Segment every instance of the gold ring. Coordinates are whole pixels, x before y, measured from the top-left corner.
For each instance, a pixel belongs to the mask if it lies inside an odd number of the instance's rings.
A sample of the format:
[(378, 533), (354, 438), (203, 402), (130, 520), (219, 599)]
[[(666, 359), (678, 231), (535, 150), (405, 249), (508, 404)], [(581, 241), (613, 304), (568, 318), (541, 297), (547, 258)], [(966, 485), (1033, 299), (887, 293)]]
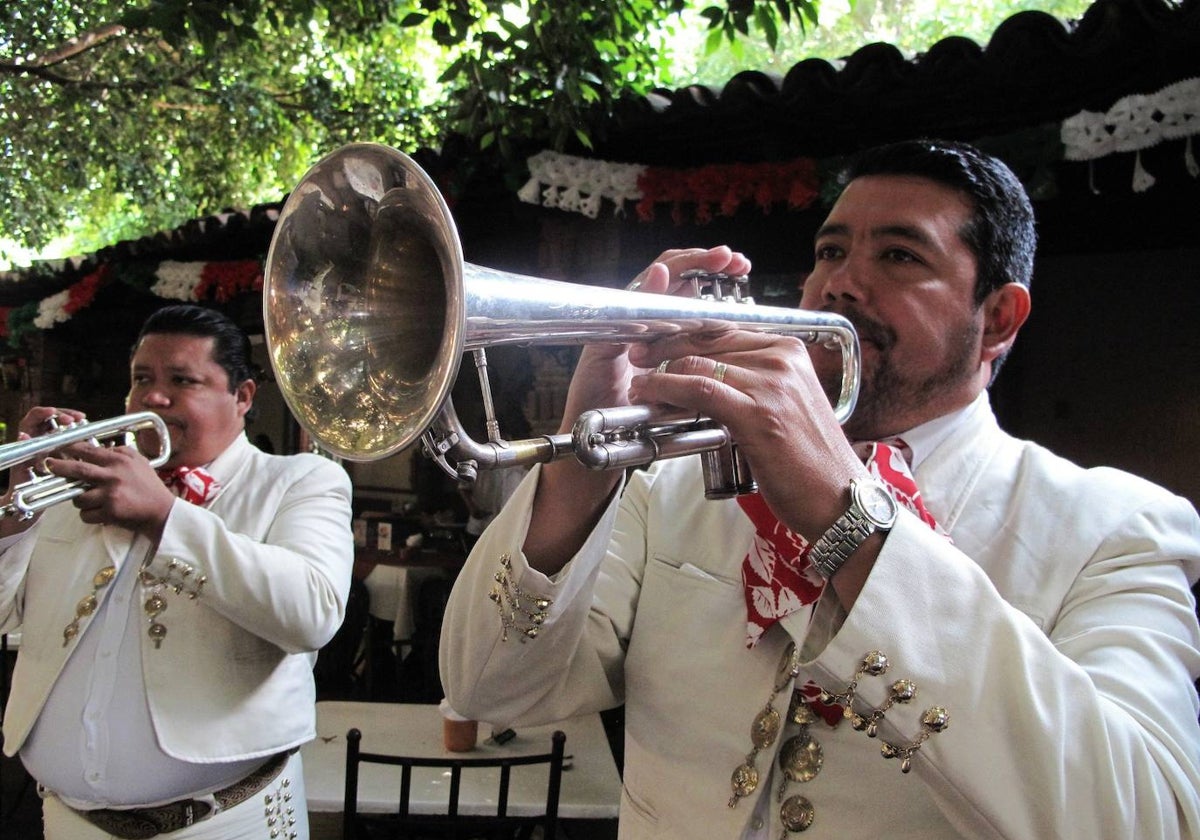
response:
[(670, 360), (663, 360), (657, 367), (657, 373), (666, 373)]
[(713, 374), (712, 375), (715, 381), (723, 383), (724, 381), (727, 369), (727, 365), (722, 362), (716, 362)]

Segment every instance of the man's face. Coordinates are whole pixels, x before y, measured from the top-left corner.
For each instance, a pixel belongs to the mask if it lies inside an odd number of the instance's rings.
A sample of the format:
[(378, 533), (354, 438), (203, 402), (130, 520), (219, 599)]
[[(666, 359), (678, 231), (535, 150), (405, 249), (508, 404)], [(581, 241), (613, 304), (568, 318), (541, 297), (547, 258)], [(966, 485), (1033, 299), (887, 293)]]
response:
[(244, 414), (251, 407), (255, 386), (252, 380), (239, 383), (231, 394), (226, 372), (212, 357), (214, 338), (170, 333), (145, 335), (131, 359), (131, 386), (126, 402), (127, 412), (151, 410), (163, 418), (171, 435), (172, 454), (167, 466), (200, 466), (209, 462), (224, 450), (244, 429)]
[[(977, 261), (959, 234), (972, 213), (967, 200), (950, 188), (920, 177), (870, 176), (857, 179), (846, 188), (815, 238), (815, 268), (804, 284), (800, 307), (835, 312), (848, 318), (858, 330), (863, 354), (863, 372), (858, 407), (844, 428), (852, 439), (875, 439), (895, 434), (969, 403), (986, 384), (990, 367), (980, 355), (985, 310), (974, 303)], [(828, 390), (840, 381), (840, 353), (813, 347), (811, 356)]]

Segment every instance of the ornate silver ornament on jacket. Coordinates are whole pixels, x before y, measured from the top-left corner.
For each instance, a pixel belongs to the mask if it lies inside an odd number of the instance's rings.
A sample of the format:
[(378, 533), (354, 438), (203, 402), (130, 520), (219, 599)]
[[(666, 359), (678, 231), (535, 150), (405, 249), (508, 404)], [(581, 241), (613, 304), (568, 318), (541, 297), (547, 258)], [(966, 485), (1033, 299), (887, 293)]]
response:
[(905, 745), (900, 745), (884, 742), (881, 748), (881, 753), (885, 759), (900, 758), (901, 762), (900, 766), (901, 772), (906, 774), (910, 772), (912, 756), (917, 752), (926, 740), (936, 733), (943, 731), (948, 727), (949, 719), (948, 711), (944, 707), (934, 706), (925, 711), (921, 720), (921, 731), (913, 742)]

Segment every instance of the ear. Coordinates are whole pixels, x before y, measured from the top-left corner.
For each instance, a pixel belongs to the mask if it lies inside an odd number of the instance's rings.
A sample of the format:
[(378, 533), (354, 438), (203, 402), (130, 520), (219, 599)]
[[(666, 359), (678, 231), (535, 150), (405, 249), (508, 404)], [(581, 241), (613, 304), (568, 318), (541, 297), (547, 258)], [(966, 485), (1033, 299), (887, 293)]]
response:
[(252, 379), (246, 379), (239, 384), (234, 392), (238, 414), (243, 417), (249, 411), (252, 406), (257, 387), (256, 382)]
[(1029, 291), (1024, 285), (1010, 282), (991, 292), (981, 306), (984, 317), (983, 331), (981, 339), (981, 348), (982, 360), (990, 362), (1008, 352), (1015, 340), (1017, 333), (1030, 314), (1031, 306)]

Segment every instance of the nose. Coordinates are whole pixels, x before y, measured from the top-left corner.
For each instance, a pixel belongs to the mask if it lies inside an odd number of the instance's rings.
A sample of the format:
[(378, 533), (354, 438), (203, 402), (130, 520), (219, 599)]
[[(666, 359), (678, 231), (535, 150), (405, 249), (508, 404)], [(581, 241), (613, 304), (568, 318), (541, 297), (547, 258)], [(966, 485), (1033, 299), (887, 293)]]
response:
[(134, 401), (148, 408), (158, 408), (170, 406), (170, 399), (166, 392), (159, 388), (155, 387), (146, 388), (135, 390), (133, 394)]
[(822, 302), (827, 303), (838, 301), (846, 301), (863, 302), (867, 290), (863, 281), (863, 266), (857, 264), (855, 260), (849, 257), (832, 264), (822, 279), (822, 285), (820, 290)]

